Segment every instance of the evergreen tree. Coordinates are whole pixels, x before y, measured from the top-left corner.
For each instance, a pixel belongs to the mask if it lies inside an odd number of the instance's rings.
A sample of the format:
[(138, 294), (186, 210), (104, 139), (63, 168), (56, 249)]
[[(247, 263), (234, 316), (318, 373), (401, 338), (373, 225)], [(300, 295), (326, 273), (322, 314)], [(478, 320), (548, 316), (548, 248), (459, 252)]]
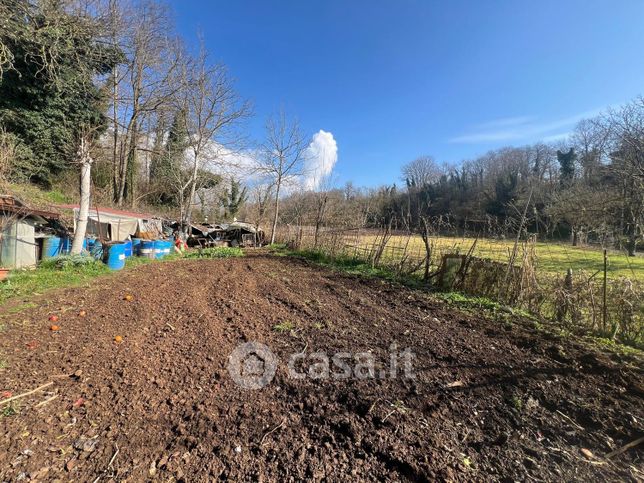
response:
[(559, 150), (557, 152), (557, 159), (559, 163), (560, 167), (560, 181), (561, 185), (565, 187), (571, 185), (574, 179), (575, 173), (575, 164), (577, 157), (573, 147), (568, 152), (564, 153)]
[(120, 52), (98, 41), (99, 34), (96, 25), (91, 18), (68, 13), (56, 2), (29, 2), (22, 0), (3, 0), (4, 8), (11, 16), (7, 21), (9, 28), (0, 30), (0, 44), (5, 52), (10, 52), (11, 63), (4, 63), (0, 83), (0, 122), (6, 130), (16, 136), (22, 147), (22, 156), (12, 174), (14, 178), (31, 180), (43, 185), (49, 185), (53, 177), (69, 165), (75, 154), (77, 142), (82, 132), (90, 131), (98, 135), (106, 126), (103, 112), (106, 106), (104, 94), (94, 79), (108, 72), (112, 65), (120, 59)]
[(188, 146), (188, 136), (185, 112), (179, 111), (175, 113), (172, 124), (169, 131), (163, 152), (152, 160), (150, 171), (150, 180), (160, 188), (158, 190), (159, 194), (158, 199), (160, 204), (167, 205), (175, 205), (177, 202), (177, 195), (176, 190), (172, 187), (178, 183), (182, 183), (183, 177), (182, 175), (185, 152)]
[(247, 187), (241, 187), (241, 183), (235, 179), (231, 179), (230, 190), (225, 190), (224, 194), (221, 199), (222, 206), (224, 207), (225, 213), (225, 217), (232, 221), (235, 217), (247, 199)]

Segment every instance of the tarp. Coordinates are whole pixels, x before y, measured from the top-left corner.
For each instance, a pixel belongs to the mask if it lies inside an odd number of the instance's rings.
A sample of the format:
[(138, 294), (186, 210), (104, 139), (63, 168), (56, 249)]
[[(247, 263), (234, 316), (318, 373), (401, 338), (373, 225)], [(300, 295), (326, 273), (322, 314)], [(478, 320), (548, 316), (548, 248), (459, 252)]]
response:
[[(124, 241), (129, 237), (139, 236), (143, 238), (156, 238), (162, 234), (162, 224), (160, 219), (148, 219), (127, 213), (122, 214), (116, 213), (112, 209), (110, 213), (100, 210), (92, 209), (89, 214), (87, 230), (86, 234), (115, 241)], [(79, 208), (74, 208), (74, 219), (76, 220), (78, 216)]]

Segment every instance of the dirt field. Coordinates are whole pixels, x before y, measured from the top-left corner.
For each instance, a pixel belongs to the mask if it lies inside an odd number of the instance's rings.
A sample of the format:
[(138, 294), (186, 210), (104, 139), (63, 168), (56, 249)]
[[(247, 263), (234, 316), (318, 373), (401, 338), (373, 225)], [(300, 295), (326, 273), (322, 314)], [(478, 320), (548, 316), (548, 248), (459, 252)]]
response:
[[(14, 404), (0, 405), (0, 481), (37, 480), (83, 481), (204, 480), (226, 478), (234, 480), (451, 480), (620, 481), (642, 479), (644, 444), (607, 460), (603, 456), (644, 434), (643, 377), (638, 362), (600, 353), (511, 324), (456, 313), (419, 292), (375, 280), (358, 279), (287, 258), (255, 256), (238, 259), (158, 263), (94, 282), (91, 287), (64, 290), (39, 298), (39, 307), (0, 318), (8, 326), (0, 336), (0, 355), (8, 364), (0, 373), (0, 389), (16, 395), (50, 382), (54, 383)], [(319, 379), (288, 377), (286, 362), (290, 354), (371, 352), (377, 360), (378, 375), (388, 360), (390, 343), (413, 350), (415, 378)], [(227, 369), (228, 356), (239, 343), (256, 340), (267, 345), (280, 360), (275, 379), (263, 389), (251, 391), (236, 386)], [(60, 331), (50, 332), (49, 314), (59, 314)]]

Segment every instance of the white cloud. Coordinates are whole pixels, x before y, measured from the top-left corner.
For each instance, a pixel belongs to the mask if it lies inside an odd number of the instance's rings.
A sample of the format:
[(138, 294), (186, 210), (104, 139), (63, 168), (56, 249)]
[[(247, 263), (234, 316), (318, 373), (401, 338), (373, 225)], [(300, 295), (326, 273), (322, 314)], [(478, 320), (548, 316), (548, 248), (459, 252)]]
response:
[(538, 140), (550, 141), (562, 139), (565, 135), (561, 132), (564, 128), (568, 133), (580, 120), (597, 116), (604, 109), (594, 109), (563, 118), (547, 121), (540, 121), (528, 116), (506, 118), (494, 120), (477, 125), (471, 132), (451, 138), (448, 142), (470, 144), (503, 141), (514, 141), (521, 140), (525, 141)]
[(337, 143), (331, 132), (320, 130), (313, 137), (305, 152), (304, 171), (304, 177), (302, 183), (304, 189), (309, 190), (316, 190), (321, 184), (331, 173), (337, 161), (338, 153)]

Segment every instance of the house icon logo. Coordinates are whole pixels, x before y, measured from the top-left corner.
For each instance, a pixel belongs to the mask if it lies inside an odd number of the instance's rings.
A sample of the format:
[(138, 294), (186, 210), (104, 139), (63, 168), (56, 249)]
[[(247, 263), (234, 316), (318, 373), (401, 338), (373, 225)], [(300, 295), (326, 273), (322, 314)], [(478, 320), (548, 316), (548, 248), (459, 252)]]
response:
[(228, 362), (228, 371), (231, 377), (236, 384), (244, 389), (249, 389), (254, 390), (263, 388), (271, 382), (274, 377), (277, 366), (277, 358), (266, 345), (256, 342), (248, 342), (243, 344), (238, 345), (230, 355)]

